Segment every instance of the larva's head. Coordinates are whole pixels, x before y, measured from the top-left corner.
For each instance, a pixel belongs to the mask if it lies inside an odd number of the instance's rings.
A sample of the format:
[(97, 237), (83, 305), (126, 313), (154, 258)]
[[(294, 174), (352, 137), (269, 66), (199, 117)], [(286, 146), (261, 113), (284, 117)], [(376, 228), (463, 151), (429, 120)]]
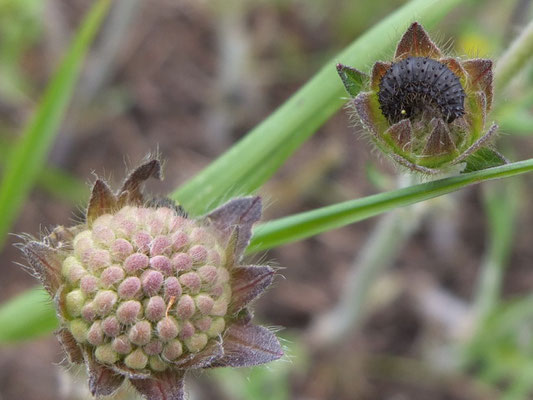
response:
[[(415, 171), (430, 174), (444, 172), (446, 168), (465, 161), (467, 157), (484, 146), (498, 127), (494, 125), (485, 134), (485, 120), (492, 103), (492, 61), (484, 59), (462, 60), (445, 56), (428, 35), (421, 25), (415, 22), (411, 25), (398, 43), (394, 59), (389, 62), (376, 62), (369, 77), (356, 69), (339, 64), (337, 69), (349, 93), (353, 96), (352, 104), (363, 126), (368, 130), (373, 141), (381, 150), (401, 165)], [(366, 84), (369, 90), (364, 92), (358, 90)]]
[(183, 399), (183, 375), (191, 369), (221, 366), (247, 366), (261, 364), (281, 357), (283, 353), (276, 338), (269, 330), (251, 324), (251, 316), (245, 307), (272, 283), (274, 272), (269, 266), (240, 266), (243, 252), (250, 239), (252, 225), (261, 217), (261, 200), (257, 197), (236, 198), (202, 218), (191, 218), (170, 200), (146, 201), (140, 190), (141, 183), (150, 177), (160, 177), (159, 160), (151, 160), (132, 172), (118, 193), (114, 194), (102, 179), (95, 183), (84, 223), (70, 228), (59, 227), (41, 241), (28, 240), (22, 247), (30, 266), (55, 301), (61, 325), (58, 336), (72, 362), (85, 362), (89, 370), (91, 391), (95, 396), (112, 394), (127, 377), (135, 388), (149, 400), (154, 399), (163, 391), (168, 398)]

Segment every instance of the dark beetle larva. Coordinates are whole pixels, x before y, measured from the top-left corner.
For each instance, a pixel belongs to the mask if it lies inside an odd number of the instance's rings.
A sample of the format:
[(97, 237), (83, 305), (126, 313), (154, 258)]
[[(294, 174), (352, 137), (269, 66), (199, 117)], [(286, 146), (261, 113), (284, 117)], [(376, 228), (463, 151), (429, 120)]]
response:
[(380, 83), (378, 95), (381, 111), (391, 124), (407, 118), (412, 120), (427, 114), (430, 118), (438, 117), (449, 123), (464, 114), (464, 106), (465, 92), (458, 77), (444, 64), (436, 60), (423, 57), (409, 57), (401, 61), (393, 64), (384, 75)]

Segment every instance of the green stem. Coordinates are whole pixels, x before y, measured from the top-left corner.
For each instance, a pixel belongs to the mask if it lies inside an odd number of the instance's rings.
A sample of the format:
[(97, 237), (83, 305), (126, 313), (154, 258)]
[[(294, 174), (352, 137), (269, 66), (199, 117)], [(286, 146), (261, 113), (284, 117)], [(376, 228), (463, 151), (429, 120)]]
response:
[(366, 32), (332, 60), (328, 62), (314, 77), (263, 122), (195, 177), (187, 182), (171, 195), (177, 200), (193, 215), (202, 214), (222, 203), (229, 198), (239, 195), (252, 193), (271, 177), (292, 153), (340, 108), (345, 104), (345, 91), (335, 69), (335, 63), (340, 62), (365, 70), (379, 57), (391, 49), (399, 36), (415, 18), (429, 28), (463, 0), (414, 0), (409, 2)]
[(75, 36), (68, 51), (47, 88), (32, 119), (10, 153), (6, 161), (3, 176), (0, 185), (0, 249), (4, 243), (6, 235), (21, 209), (42, 168), (45, 164), (47, 154), (57, 134), (75, 85), (80, 74), (83, 61), (98, 30), (108, 11), (112, 0), (100, 0), (95, 2)]
[(455, 191), (466, 186), (487, 180), (515, 176), (526, 172), (533, 171), (533, 158), (525, 161), (518, 162), (434, 181), (384, 193), (369, 196), (285, 217), (259, 225), (255, 230), (248, 252), (255, 252), (272, 248), (284, 244), (303, 239), (371, 217), (393, 209), (429, 199)]
[(531, 21), (522, 32), (518, 38), (513, 42), (511, 46), (501, 57), (494, 70), (494, 80), (495, 90), (498, 92), (502, 90), (531, 57), (533, 54), (533, 21)]

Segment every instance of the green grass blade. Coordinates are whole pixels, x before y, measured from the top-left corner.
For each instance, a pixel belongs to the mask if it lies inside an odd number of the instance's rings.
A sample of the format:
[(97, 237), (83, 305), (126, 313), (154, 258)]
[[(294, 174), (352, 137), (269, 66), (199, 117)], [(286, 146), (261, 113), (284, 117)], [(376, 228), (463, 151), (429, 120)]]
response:
[(233, 196), (251, 193), (267, 181), (292, 153), (297, 149), (334, 113), (344, 104), (346, 93), (336, 71), (335, 64), (339, 62), (367, 71), (375, 60), (385, 55), (395, 44), (408, 25), (416, 19), (427, 28), (432, 27), (454, 7), (461, 3), (461, 0), (412, 0), (369, 30), (327, 64), (304, 86), (269, 117), (229, 150), (196, 176), (173, 193), (172, 197), (177, 200), (192, 214), (201, 214), (218, 205)]
[(303, 239), (323, 232), (341, 227), (391, 210), (395, 208), (412, 204), (452, 192), (472, 184), (492, 179), (514, 176), (533, 170), (533, 158), (525, 161), (518, 162), (430, 182), (345, 202), (290, 216), (259, 225), (255, 230), (248, 252), (253, 252), (269, 249), (287, 243)]
[(51, 301), (49, 294), (40, 288), (35, 288), (22, 293), (4, 304), (0, 309), (0, 319), (1, 323), (0, 334), (0, 344), (4, 344), (28, 339), (49, 333), (57, 328), (57, 319)]
[(71, 174), (61, 169), (48, 166), (41, 170), (37, 179), (38, 186), (45, 190), (50, 194), (57, 198), (78, 206), (87, 202), (90, 194), (89, 186)]
[[(66, 171), (59, 168), (48, 166), (43, 166), (40, 170), (36, 179), (37, 185), (51, 195), (59, 199), (77, 206), (81, 204), (89, 198), (89, 188), (85, 183)], [(12, 151), (12, 143), (0, 136), (0, 173), (3, 168), (2, 162), (6, 159), (8, 154)]]
[[(356, 222), (391, 210), (395, 208), (416, 203), (458, 190), (466, 186), (488, 180), (513, 176), (528, 172), (533, 171), (533, 158), (525, 161), (518, 162), (502, 166), (443, 179), (358, 199), (283, 218), (260, 225), (256, 228), (248, 251), (253, 252), (271, 248)], [(32, 292), (25, 292), (20, 295), (16, 310), (9, 313), (4, 312), (5, 307), (14, 308), (10, 303), (0, 306), (0, 344), (5, 341), (5, 329), (11, 337), (29, 338), (31, 334), (23, 330), (17, 331), (11, 325), (12, 314), (30, 315), (29, 309), (35, 305), (30, 301), (21, 301), (27, 297), (33, 296)], [(51, 310), (52, 306), (43, 304), (43, 307), (50, 307), (46, 311), (50, 318), (49, 325), (51, 331), (56, 317)], [(31, 335), (36, 336), (46, 332), (39, 329)], [(45, 299), (48, 294), (41, 290)], [(20, 329), (27, 329), (23, 325)]]
[(0, 185), (0, 247), (4, 244), (6, 235), (24, 203), (27, 196), (44, 164), (46, 157), (58, 130), (86, 54), (108, 10), (111, 0), (98, 0), (87, 14), (81, 27), (76, 34), (66, 55), (45, 92), (39, 104), (35, 114), (12, 151), (6, 162), (2, 181)]

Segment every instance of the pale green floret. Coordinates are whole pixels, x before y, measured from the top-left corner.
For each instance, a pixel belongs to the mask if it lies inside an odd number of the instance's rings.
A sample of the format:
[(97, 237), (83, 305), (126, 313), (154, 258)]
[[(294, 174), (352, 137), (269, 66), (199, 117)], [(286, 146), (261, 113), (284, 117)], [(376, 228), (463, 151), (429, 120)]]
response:
[(201, 350), (206, 346), (208, 339), (207, 335), (203, 333), (199, 333), (192, 335), (189, 339), (185, 339), (185, 343), (189, 351), (193, 353), (199, 352)]
[(224, 295), (222, 295), (215, 301), (210, 313), (212, 315), (221, 317), (226, 315), (229, 302), (229, 298), (228, 300)]
[(77, 234), (73, 240), (73, 247), (75, 247), (79, 244), (80, 240), (85, 239), (91, 239), (92, 237), (92, 231), (90, 230), (86, 230)]
[(166, 360), (172, 361), (178, 358), (183, 352), (183, 350), (182, 345), (180, 341), (176, 339), (175, 339), (166, 344), (163, 350), (162, 355)]
[(63, 262), (62, 267), (62, 275), (69, 280), (70, 283), (74, 283), (81, 278), (81, 271), (84, 271), (82, 264), (78, 261), (76, 257), (72, 256), (68, 256)]
[(87, 338), (87, 335), (89, 328), (88, 324), (84, 321), (80, 319), (76, 319), (70, 322), (70, 331), (73, 336), (78, 343), (82, 343), (86, 342)]
[(154, 371), (163, 371), (167, 368), (168, 364), (164, 361), (157, 355), (153, 355), (155, 356), (150, 356), (149, 360), (149, 364), (150, 368)]
[[(224, 249), (216, 243), (216, 239), (205, 227), (198, 227), (194, 221), (183, 220), (171, 233), (167, 225), (175, 226), (177, 222), (165, 221), (165, 212), (126, 207), (113, 215), (107, 214), (99, 217), (91, 225), (92, 229), (81, 232), (73, 240), (74, 254), (63, 261), (62, 272), (71, 289), (65, 297), (65, 308), (71, 320), (69, 327), (76, 341), (86, 345), (88, 351), (92, 351), (99, 363), (110, 365), (123, 362), (127, 368), (138, 371), (146, 369), (156, 372), (165, 371), (175, 361), (199, 352), (206, 348), (210, 340), (217, 340), (226, 328), (225, 318), (232, 296), (230, 270), (224, 267), (226, 255)], [(99, 256), (109, 251), (111, 255), (116, 241), (110, 231), (122, 232), (132, 244), (134, 252), (103, 271), (87, 276), (88, 270), (99, 269), (93, 266), (105, 258)], [(176, 255), (195, 246), (204, 251), (196, 264), (186, 265), (180, 270), (166, 268), (166, 264), (156, 262), (166, 257), (171, 260)], [(176, 245), (168, 250), (164, 245), (177, 231), (192, 236), (186, 245)], [(162, 274), (164, 285), (160, 282), (147, 292), (148, 279)], [(149, 345), (153, 339), (161, 343), (157, 351), (147, 347), (145, 352), (141, 346)], [(142, 263), (125, 262), (133, 255), (143, 255)], [(139, 229), (145, 230), (147, 238), (137, 235)], [(117, 319), (116, 327), (109, 323), (111, 317)], [(182, 340), (178, 340), (178, 334), (182, 330)], [(156, 247), (153, 242), (153, 238), (159, 239)], [(97, 281), (96, 289), (91, 279)], [(145, 250), (136, 249), (142, 245)]]
[(224, 330), (225, 326), (225, 322), (224, 318), (218, 317), (220, 318), (213, 319), (213, 320), (210, 327), (206, 332), (208, 336), (212, 338), (217, 336), (221, 334)]
[(230, 277), (229, 271), (225, 268), (222, 267), (218, 269), (218, 282), (221, 283), (226, 283), (229, 281)]
[(66, 307), (68, 312), (70, 316), (75, 317), (80, 316), (82, 308), (85, 302), (85, 296), (81, 290), (77, 289), (67, 294), (66, 299)]
[(231, 285), (228, 283), (226, 283), (223, 287), (223, 292), (221, 297), (225, 299), (229, 302), (230, 298), (231, 300), (232, 292)]
[(84, 250), (94, 247), (94, 243), (92, 239), (92, 233), (89, 229), (78, 234), (73, 240), (73, 245), (74, 251), (77, 256), (81, 256)]
[(131, 353), (126, 357), (124, 361), (127, 367), (134, 369), (141, 369), (145, 368), (148, 362), (148, 358), (144, 352), (139, 348), (138, 348)]
[(103, 363), (108, 364), (114, 364), (118, 359), (118, 355), (113, 349), (110, 343), (106, 344), (104, 344), (97, 347), (95, 351), (95, 355), (98, 360)]

